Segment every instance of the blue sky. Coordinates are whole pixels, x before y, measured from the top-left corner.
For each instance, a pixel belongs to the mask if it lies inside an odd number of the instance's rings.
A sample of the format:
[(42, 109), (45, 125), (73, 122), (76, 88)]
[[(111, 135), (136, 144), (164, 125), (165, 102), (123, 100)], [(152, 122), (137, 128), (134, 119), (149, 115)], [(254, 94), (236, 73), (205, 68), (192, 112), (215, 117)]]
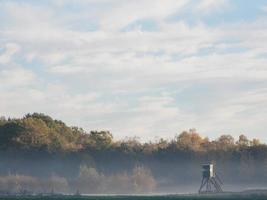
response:
[(88, 130), (110, 130), (116, 138), (123, 138), (127, 136), (139, 136), (143, 141), (154, 140), (161, 137), (169, 139), (184, 130), (195, 128), (203, 135), (213, 139), (222, 134), (232, 134), (237, 138), (239, 134), (245, 134), (252, 138), (259, 138), (266, 142), (267, 118), (267, 6), (266, 0), (140, 0), (27, 0), (0, 0), (0, 116), (20, 117), (29, 112), (42, 112), (64, 121), (68, 124), (80, 126)]

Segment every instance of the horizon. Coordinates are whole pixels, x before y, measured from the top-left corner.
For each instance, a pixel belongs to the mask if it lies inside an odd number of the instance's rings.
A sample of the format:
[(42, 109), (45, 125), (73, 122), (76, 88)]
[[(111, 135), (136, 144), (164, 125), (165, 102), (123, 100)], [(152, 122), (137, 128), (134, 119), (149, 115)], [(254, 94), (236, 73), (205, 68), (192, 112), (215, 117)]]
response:
[(236, 140), (241, 133), (251, 139), (256, 138), (267, 144), (265, 133), (267, 129), (267, 67), (267, 2), (263, 0), (254, 1), (246, 0), (176, 0), (134, 0), (130, 1), (100, 0), (48, 0), (38, 1), (12, 0), (8, 1), (0, 0), (0, 116), (15, 118), (23, 117), (27, 113), (44, 113), (69, 125), (81, 127), (85, 130), (109, 130), (116, 139), (138, 136), (142, 141), (153, 141), (158, 138), (170, 139), (184, 130), (195, 128), (200, 134), (213, 140), (224, 134), (231, 134)]

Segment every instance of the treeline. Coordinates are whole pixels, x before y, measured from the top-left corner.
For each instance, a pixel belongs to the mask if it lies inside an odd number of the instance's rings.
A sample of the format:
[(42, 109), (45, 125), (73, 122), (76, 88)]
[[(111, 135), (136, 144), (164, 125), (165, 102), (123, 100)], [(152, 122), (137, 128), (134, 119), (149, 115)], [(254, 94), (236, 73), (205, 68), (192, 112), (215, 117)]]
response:
[(164, 149), (175, 149), (185, 151), (200, 151), (204, 152), (218, 150), (224, 151), (254, 147), (261, 147), (266, 146), (257, 139), (250, 140), (244, 135), (240, 135), (238, 141), (235, 141), (231, 135), (221, 135), (218, 139), (211, 141), (206, 137), (204, 138), (197, 133), (195, 129), (191, 129), (188, 131), (184, 131), (173, 139), (169, 141), (162, 138), (157, 141), (146, 143), (140, 143), (136, 137), (114, 141), (112, 134), (108, 131), (92, 131), (88, 133), (81, 128), (75, 127), (70, 127), (61, 121), (52, 119), (52, 118), (43, 114), (35, 113), (33, 114), (28, 114), (21, 119), (5, 119), (5, 117), (0, 117), (0, 145), (1, 149), (13, 148), (24, 149), (38, 149), (50, 152), (67, 151), (79, 151), (88, 149), (93, 150), (120, 149), (120, 151), (150, 153), (163, 150)]
[(46, 189), (47, 177), (59, 178), (70, 192), (78, 189), (82, 192), (91, 193), (139, 193), (152, 191), (177, 192), (182, 187), (188, 185), (196, 190), (199, 184), (201, 176), (200, 165), (207, 162), (214, 163), (218, 172), (227, 184), (243, 184), (247, 185), (256, 184), (267, 185), (267, 146), (256, 139), (249, 139), (244, 135), (240, 135), (237, 141), (230, 135), (225, 134), (214, 140), (202, 136), (194, 129), (182, 132), (170, 140), (161, 139), (154, 141), (142, 143), (135, 137), (122, 140), (114, 140), (112, 134), (108, 131), (92, 131), (88, 133), (81, 128), (68, 126), (63, 122), (52, 118), (44, 114), (34, 113), (19, 119), (12, 119), (0, 118), (0, 177), (0, 191), (3, 180), (8, 180), (20, 177), (27, 177), (31, 180), (36, 180)]

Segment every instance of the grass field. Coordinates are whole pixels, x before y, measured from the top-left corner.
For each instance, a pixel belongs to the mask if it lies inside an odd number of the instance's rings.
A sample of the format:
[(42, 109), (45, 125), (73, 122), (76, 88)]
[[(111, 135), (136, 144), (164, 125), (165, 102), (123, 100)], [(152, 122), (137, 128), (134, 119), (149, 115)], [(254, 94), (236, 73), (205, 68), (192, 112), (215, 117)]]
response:
[(243, 200), (241, 199), (248, 200), (267, 200), (267, 195), (257, 194), (225, 194), (223, 195), (167, 195), (145, 196), (141, 196), (137, 195), (133, 196), (113, 196), (115, 195), (109, 196), (4, 196), (0, 197), (0, 200), (53, 200), (106, 200), (204, 200), (208, 199), (210, 200), (214, 199), (219, 200)]

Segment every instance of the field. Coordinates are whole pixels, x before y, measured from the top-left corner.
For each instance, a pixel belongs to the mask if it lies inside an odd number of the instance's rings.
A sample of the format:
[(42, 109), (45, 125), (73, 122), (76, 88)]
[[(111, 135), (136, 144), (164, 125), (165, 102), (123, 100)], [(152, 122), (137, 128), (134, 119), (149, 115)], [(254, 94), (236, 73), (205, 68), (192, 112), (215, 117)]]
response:
[(115, 195), (109, 196), (56, 196), (4, 196), (0, 197), (0, 200), (207, 200), (205, 199), (212, 200), (243, 200), (241, 199), (248, 200), (263, 200), (267, 199), (267, 195), (255, 194), (227, 194), (223, 195), (168, 195), (142, 196), (137, 195), (125, 196), (126, 195), (120, 196), (113, 196)]

